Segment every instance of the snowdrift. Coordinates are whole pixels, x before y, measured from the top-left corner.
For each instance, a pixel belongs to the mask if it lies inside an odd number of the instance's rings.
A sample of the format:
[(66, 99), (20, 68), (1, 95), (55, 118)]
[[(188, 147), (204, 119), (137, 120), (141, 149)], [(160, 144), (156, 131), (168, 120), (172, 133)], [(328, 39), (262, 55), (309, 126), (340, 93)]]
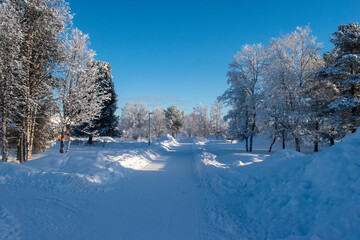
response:
[(198, 154), (198, 160), (196, 164), (196, 172), (205, 196), (205, 210), (209, 217), (209, 223), (215, 230), (207, 237), (215, 239), (237, 238), (254, 239), (360, 239), (360, 131), (345, 137), (342, 141), (322, 152), (312, 155), (305, 155), (291, 150), (279, 151), (271, 156), (261, 153), (250, 154), (229, 149), (221, 152), (209, 145)]
[(167, 134), (167, 135), (155, 141), (155, 146), (159, 146), (159, 147), (168, 151), (172, 149), (171, 148), (175, 146), (179, 146), (179, 144), (177, 140), (173, 137), (171, 135)]

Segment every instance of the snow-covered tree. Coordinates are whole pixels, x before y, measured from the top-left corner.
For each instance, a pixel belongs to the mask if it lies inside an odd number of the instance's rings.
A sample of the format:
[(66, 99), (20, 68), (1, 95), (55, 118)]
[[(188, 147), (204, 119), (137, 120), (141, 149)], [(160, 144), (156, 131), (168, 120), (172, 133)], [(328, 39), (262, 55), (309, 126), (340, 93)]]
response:
[(186, 136), (191, 137), (192, 137), (196, 136), (197, 132), (196, 131), (197, 127), (197, 123), (196, 119), (197, 117), (194, 112), (188, 113), (190, 114), (185, 115), (184, 122), (183, 132)]
[(54, 73), (58, 68), (58, 63), (62, 60), (63, 42), (62, 36), (68, 26), (71, 22), (72, 15), (70, 14), (68, 4), (63, 0), (34, 0), (30, 1), (12, 1), (17, 3), (17, 10), (23, 14), (21, 17), (21, 31), (23, 35), (22, 42), (20, 45), (20, 54), (21, 58), (22, 72), (18, 77), (18, 86), (22, 86), (16, 89), (17, 98), (22, 100), (20, 104), (16, 106), (18, 109), (17, 123), (18, 129), (18, 158), (20, 162), (26, 161), (31, 159), (33, 148), (34, 136), (38, 114), (40, 108), (45, 109), (47, 105), (44, 105), (51, 96), (51, 88), (54, 83)]
[(22, 17), (21, 11), (17, 10), (17, 1), (2, 1), (0, 7), (0, 118), (1, 122), (0, 129), (0, 139), (2, 155), (2, 161), (8, 161), (9, 144), (8, 141), (8, 127), (13, 121), (17, 111), (16, 107), (21, 100), (16, 98), (13, 93), (17, 86), (17, 78), (21, 72), (20, 53), (20, 45), (23, 41), (23, 34), (22, 34), (20, 21)]
[(325, 128), (332, 144), (335, 138), (340, 138), (348, 133), (356, 131), (360, 123), (360, 26), (356, 23), (350, 23), (345, 25), (343, 24), (338, 26), (338, 30), (333, 35), (335, 36), (329, 41), (334, 44), (334, 49), (330, 52), (326, 52), (324, 55), (326, 66), (318, 72), (319, 82), (323, 83), (319, 86), (319, 90), (327, 94), (321, 98), (324, 106), (321, 112), (326, 122), (320, 126)]
[(105, 62), (95, 61), (94, 66), (97, 70), (97, 77), (95, 81), (98, 83), (100, 93), (109, 95), (109, 99), (104, 101), (102, 109), (99, 117), (94, 119), (89, 123), (85, 123), (79, 126), (75, 126), (75, 134), (81, 136), (89, 136), (89, 141), (91, 144), (93, 136), (120, 136), (119, 129), (118, 131), (119, 119), (115, 114), (117, 107), (117, 95), (115, 91), (114, 85), (113, 78), (111, 74), (111, 68), (110, 64)]
[(195, 117), (195, 127), (194, 131), (197, 137), (206, 137), (210, 135), (211, 128), (209, 119), (208, 108), (207, 106), (203, 106), (202, 104), (198, 104), (193, 108), (193, 112)]
[[(100, 83), (97, 81), (98, 75), (98, 69), (94, 62), (94, 58), (95, 52), (88, 48), (88, 35), (84, 34), (79, 29), (73, 29), (66, 43), (66, 50), (64, 56), (65, 60), (60, 65), (62, 72), (58, 79), (58, 86), (57, 91), (59, 110), (61, 133), (60, 153), (64, 153), (64, 147), (65, 133), (67, 129), (70, 136), (74, 126), (84, 123), (89, 123), (100, 116), (103, 105), (110, 97), (109, 93), (107, 91), (100, 87)], [(69, 139), (66, 151), (67, 153), (69, 151), (70, 139)]]
[(160, 108), (155, 108), (151, 117), (151, 129), (154, 134), (157, 138), (159, 138), (164, 135), (167, 131), (166, 122), (165, 113), (164, 109)]
[(175, 106), (169, 106), (165, 111), (165, 116), (167, 120), (167, 126), (171, 132), (173, 137), (177, 135), (180, 131), (180, 130), (184, 125), (184, 121), (185, 115), (184, 117), (184, 112), (179, 109)]
[(216, 137), (217, 138), (224, 135), (226, 131), (226, 125), (223, 119), (223, 102), (218, 100), (215, 100), (215, 101), (211, 108), (210, 113), (210, 120), (211, 130), (211, 134), (215, 135)]
[(144, 103), (140, 103), (130, 102), (125, 105), (122, 109), (120, 120), (120, 127), (125, 137), (130, 137), (134, 139), (139, 139), (140, 137), (144, 137), (147, 135), (148, 129), (148, 120), (149, 114), (146, 106)]
[(273, 135), (274, 139), (281, 133), (283, 139), (286, 134), (284, 132), (291, 134), (294, 138), (296, 145), (296, 150), (300, 152), (300, 145), (301, 139), (306, 133), (306, 126), (310, 118), (308, 110), (309, 105), (307, 100), (306, 93), (315, 85), (315, 73), (319, 68), (323, 66), (323, 61), (319, 53), (321, 46), (311, 34), (311, 29), (308, 27), (302, 28), (298, 27), (294, 32), (277, 39), (272, 39), (271, 43), (268, 49), (267, 60), (265, 67), (264, 76), (266, 88), (266, 98), (264, 101), (265, 107), (268, 111), (270, 117), (269, 122), (273, 123)]
[(237, 138), (242, 138), (246, 140), (246, 150), (251, 152), (252, 148), (253, 138), (256, 134), (257, 130), (256, 119), (257, 106), (260, 100), (260, 94), (262, 90), (261, 77), (265, 56), (265, 48), (260, 44), (256, 44), (252, 45), (244, 45), (241, 51), (234, 56), (234, 60), (230, 65), (230, 70), (228, 73), (228, 79), (229, 89), (219, 98), (232, 108), (226, 118), (231, 120), (230, 128), (237, 128), (235, 129), (229, 130), (236, 134), (233, 136)]

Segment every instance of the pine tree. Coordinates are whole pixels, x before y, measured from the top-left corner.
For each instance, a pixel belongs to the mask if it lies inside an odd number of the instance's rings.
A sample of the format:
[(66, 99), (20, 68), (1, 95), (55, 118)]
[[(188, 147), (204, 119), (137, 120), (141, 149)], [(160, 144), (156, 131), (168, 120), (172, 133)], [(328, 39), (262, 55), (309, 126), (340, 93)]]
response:
[(323, 125), (328, 131), (327, 135), (330, 137), (330, 144), (333, 144), (335, 138), (340, 138), (349, 133), (355, 131), (360, 124), (360, 26), (356, 23), (350, 23), (345, 25), (339, 25), (338, 30), (334, 33), (334, 37), (329, 40), (334, 44), (334, 49), (330, 52), (326, 52), (324, 55), (326, 66), (318, 72), (319, 81), (325, 83), (319, 87), (322, 92), (330, 93), (325, 96), (324, 103), (325, 106), (321, 109), (327, 120)]
[(109, 100), (104, 101), (102, 109), (99, 117), (94, 119), (89, 123), (85, 123), (79, 126), (76, 126), (74, 130), (74, 134), (80, 136), (89, 136), (89, 143), (92, 143), (93, 136), (106, 136), (117, 137), (121, 135), (118, 128), (119, 122), (119, 118), (115, 114), (117, 107), (117, 94), (116, 94), (112, 75), (111, 74), (111, 68), (110, 64), (105, 62), (95, 61), (94, 66), (97, 70), (97, 74), (96, 81), (99, 87), (98, 91), (102, 94), (109, 95)]
[(184, 117), (184, 112), (179, 109), (175, 106), (169, 106), (165, 111), (165, 116), (167, 120), (167, 125), (172, 134), (173, 137), (177, 136), (177, 135), (180, 131), (180, 130), (184, 125), (184, 121), (185, 115)]

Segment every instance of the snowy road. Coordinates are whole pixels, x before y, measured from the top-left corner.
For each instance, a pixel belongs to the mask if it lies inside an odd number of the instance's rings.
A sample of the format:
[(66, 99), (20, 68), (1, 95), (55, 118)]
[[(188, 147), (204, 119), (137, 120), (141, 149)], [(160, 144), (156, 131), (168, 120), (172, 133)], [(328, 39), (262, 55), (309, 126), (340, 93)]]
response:
[[(92, 239), (201, 239), (201, 225), (200, 206), (197, 185), (193, 177), (192, 164), (193, 153), (191, 145), (182, 144), (174, 151), (167, 152), (141, 171), (137, 171), (126, 181), (118, 184), (115, 189), (97, 196), (93, 199), (94, 203), (88, 213), (85, 217), (86, 223), (74, 233), (75, 238)], [(102, 228), (96, 227), (99, 223), (106, 227)]]
[[(128, 161), (142, 162), (142, 158), (136, 157), (138, 149), (116, 144), (113, 148), (91, 147), (85, 148), (75, 147), (71, 153), (55, 161), (58, 157), (57, 148), (44, 159), (30, 162), (26, 165), (3, 165), (0, 188), (0, 239), (97, 239), (201, 239), (204, 235), (202, 231), (202, 222), (198, 184), (194, 178), (193, 163), (194, 152), (191, 144), (183, 143), (166, 150), (157, 151), (158, 147), (154, 146), (149, 151), (155, 150), (155, 157), (149, 158), (150, 164), (140, 170), (133, 170), (130, 174), (115, 180), (93, 185), (77, 179), (78, 174), (93, 173), (102, 181), (107, 179), (113, 170), (129, 171), (115, 163), (104, 168), (108, 163), (102, 159), (121, 159), (128, 155)], [(147, 151), (148, 147), (140, 144), (140, 152)], [(103, 164), (97, 169), (99, 163)]]

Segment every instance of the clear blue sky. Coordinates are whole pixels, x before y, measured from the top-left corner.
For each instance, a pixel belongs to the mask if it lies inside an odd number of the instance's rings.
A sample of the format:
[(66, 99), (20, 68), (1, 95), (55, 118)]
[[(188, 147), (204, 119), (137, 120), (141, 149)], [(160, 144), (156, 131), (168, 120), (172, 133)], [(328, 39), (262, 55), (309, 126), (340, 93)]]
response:
[(97, 53), (96, 59), (109, 62), (112, 67), (116, 90), (119, 96), (118, 106), (122, 108), (127, 101), (142, 101), (147, 104), (150, 110), (157, 106), (166, 107), (173, 104), (178, 106), (186, 112), (190, 112), (196, 103), (211, 105), (217, 96), (221, 95), (227, 88), (226, 73), (234, 54), (245, 44), (261, 43), (267, 45), (271, 37), (276, 37), (294, 31), (297, 26), (303, 26), (310, 24), (314, 35), (318, 37), (318, 41), (323, 42), (325, 50), (330, 50), (332, 46), (328, 41), (339, 24), (351, 22), (360, 22), (360, 0), (326, 1), (307, 0), (303, 1), (250, 1), (204, 0), (200, 1), (192, 0), (181, 0), (177, 1), (167, 0), (146, 1), (142, 0), (114, 0), (100, 1), (78, 0), (68, 0), (73, 13), (75, 12), (74, 25), (90, 36), (91, 46)]

